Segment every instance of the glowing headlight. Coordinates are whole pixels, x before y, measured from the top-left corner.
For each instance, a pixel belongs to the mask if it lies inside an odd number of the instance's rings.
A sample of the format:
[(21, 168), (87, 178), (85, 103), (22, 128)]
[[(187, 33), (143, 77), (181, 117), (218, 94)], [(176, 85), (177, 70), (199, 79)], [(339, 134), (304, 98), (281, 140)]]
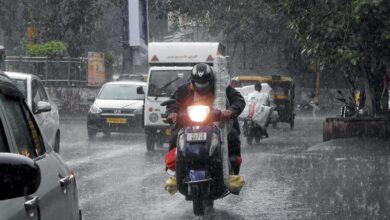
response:
[(212, 133), (211, 143), (209, 152), (209, 156), (213, 156), (211, 155), (213, 154), (215, 150), (218, 146), (220, 142), (219, 139), (219, 135), (218, 137), (217, 133)]
[(94, 104), (93, 104), (90, 109), (90, 113), (94, 114), (98, 114), (102, 113), (102, 110)]
[(207, 117), (210, 111), (210, 109), (208, 106), (196, 105), (194, 106), (189, 106), (187, 110), (187, 112), (190, 118), (193, 122), (203, 122)]
[(178, 140), (178, 144), (179, 148), (183, 151), (185, 143), (184, 134), (182, 134), (184, 133), (180, 134)]
[(149, 116), (149, 118), (150, 122), (155, 123), (157, 122), (159, 118), (158, 114), (155, 113), (151, 113)]

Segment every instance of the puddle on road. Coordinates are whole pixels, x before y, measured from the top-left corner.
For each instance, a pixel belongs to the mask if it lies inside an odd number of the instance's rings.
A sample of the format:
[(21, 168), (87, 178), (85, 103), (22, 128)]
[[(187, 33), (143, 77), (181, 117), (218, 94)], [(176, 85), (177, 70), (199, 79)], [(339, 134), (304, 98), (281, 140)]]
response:
[(386, 218), (390, 217), (390, 157), (378, 155), (374, 156), (358, 156), (344, 157), (309, 155), (277, 155), (268, 157), (266, 163), (273, 172), (274, 177), (278, 181), (285, 183), (289, 183), (292, 189), (288, 198), (291, 202), (292, 209), (299, 210), (306, 210), (306, 213), (302, 213), (304, 218), (350, 219), (365, 218), (371, 219)]

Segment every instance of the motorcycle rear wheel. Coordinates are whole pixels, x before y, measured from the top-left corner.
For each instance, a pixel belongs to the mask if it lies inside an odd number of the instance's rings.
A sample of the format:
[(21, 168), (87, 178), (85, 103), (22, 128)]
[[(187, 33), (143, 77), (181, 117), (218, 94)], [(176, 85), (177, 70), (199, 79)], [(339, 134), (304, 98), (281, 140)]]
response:
[(204, 202), (200, 199), (194, 199), (193, 202), (193, 211), (196, 217), (197, 216), (202, 216), (204, 215), (205, 205), (204, 207)]
[(252, 145), (253, 141), (253, 136), (250, 134), (248, 134), (247, 139), (247, 143), (248, 145)]
[[(260, 143), (261, 138), (258, 136), (256, 136), (255, 139), (255, 143), (258, 144)], [(259, 133), (259, 135), (260, 135), (260, 134)]]

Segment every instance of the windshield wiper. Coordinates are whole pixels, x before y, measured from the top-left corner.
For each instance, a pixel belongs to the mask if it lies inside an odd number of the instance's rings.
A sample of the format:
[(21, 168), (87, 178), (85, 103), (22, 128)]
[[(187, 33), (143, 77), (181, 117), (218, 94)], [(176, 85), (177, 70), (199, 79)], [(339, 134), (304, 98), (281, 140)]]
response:
[(176, 81), (180, 79), (180, 77), (176, 77), (176, 78), (171, 81), (170, 81), (160, 88), (157, 90), (160, 92), (156, 95), (155, 100), (156, 100), (158, 99), (160, 95), (162, 90), (166, 88)]

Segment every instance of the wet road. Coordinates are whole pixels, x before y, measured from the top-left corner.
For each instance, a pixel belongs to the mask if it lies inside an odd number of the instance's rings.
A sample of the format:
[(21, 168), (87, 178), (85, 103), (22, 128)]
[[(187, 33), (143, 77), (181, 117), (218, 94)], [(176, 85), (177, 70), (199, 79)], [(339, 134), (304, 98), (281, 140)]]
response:
[[(206, 213), (205, 219), (390, 219), (390, 152), (389, 143), (378, 140), (352, 139), (333, 141), (322, 143), (322, 120), (298, 117), (296, 121), (296, 129), (291, 131), (285, 123), (275, 129), (269, 128), (270, 138), (263, 140), (259, 146), (247, 146), (243, 140), (242, 154), (243, 162), (241, 174), (245, 177), (246, 183), (239, 197), (232, 195), (215, 202), (215, 210)], [(80, 204), (85, 219), (197, 219), (192, 213), (192, 203), (184, 200), (183, 196), (178, 193), (171, 197), (163, 188), (167, 176), (164, 171), (163, 159), (168, 148), (158, 149), (152, 153), (146, 153), (144, 137), (142, 133), (120, 134), (112, 134), (109, 138), (99, 134), (96, 141), (89, 143), (86, 137), (86, 126), (84, 120), (63, 120), (61, 128), (62, 137), (61, 154), (66, 162), (76, 170), (78, 183)]]

